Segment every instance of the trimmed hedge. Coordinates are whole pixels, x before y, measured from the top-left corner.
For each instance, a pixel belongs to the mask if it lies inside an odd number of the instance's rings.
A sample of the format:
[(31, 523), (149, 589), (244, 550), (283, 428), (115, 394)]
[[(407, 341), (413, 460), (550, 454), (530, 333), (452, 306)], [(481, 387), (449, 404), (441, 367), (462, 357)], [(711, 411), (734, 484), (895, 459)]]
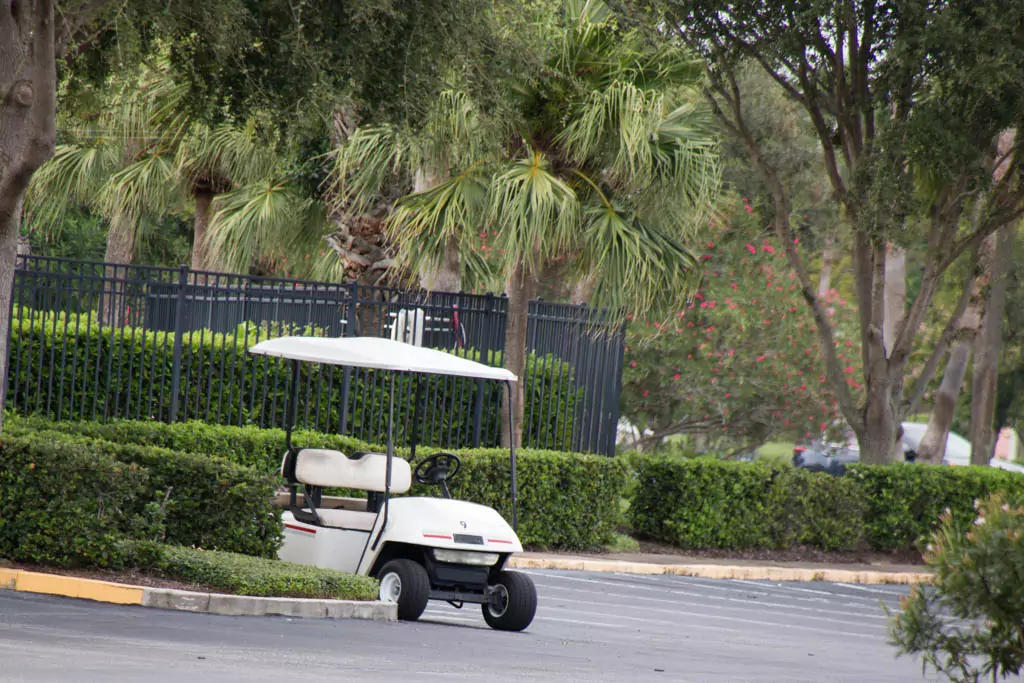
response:
[[(21, 436), (44, 451), (56, 444), (62, 458), (72, 453), (115, 463), (112, 467), (129, 467), (144, 472), (144, 486), (130, 496), (135, 513), (140, 513), (147, 505), (158, 510), (163, 523), (159, 540), (175, 544), (190, 545), (268, 557), (276, 555), (282, 536), (279, 512), (272, 507), (271, 500), (279, 480), (275, 477), (225, 459), (131, 443), (117, 443), (112, 439), (102, 440), (103, 433), (77, 433), (52, 424), (48, 428), (39, 420), (26, 421), (15, 419), (7, 423), (5, 435)], [(5, 492), (16, 487), (16, 479), (0, 485)], [(76, 492), (79, 485), (73, 481), (68, 483), (68, 491)], [(32, 479), (27, 470), (22, 476), (23, 481)]]
[(159, 517), (147, 503), (152, 502), (148, 470), (135, 464), (124, 463), (98, 448), (63, 442), (47, 435), (34, 438), (13, 438), (5, 434), (0, 442), (0, 554), (12, 560), (64, 567), (89, 566), (120, 568), (132, 561), (125, 540), (143, 538), (150, 533), (161, 533)]
[[(169, 416), (174, 334), (129, 327), (103, 327), (94, 313), (76, 315), (25, 310), (11, 324), (8, 406), (24, 414), (40, 414), (54, 419), (107, 417), (166, 420)], [(283, 425), (289, 374), (286, 362), (251, 355), (247, 348), (268, 336), (253, 325), (242, 325), (234, 335), (199, 330), (183, 335), (178, 415), (198, 416), (208, 422), (227, 425)], [(573, 389), (571, 365), (553, 356), (528, 355), (524, 378), (524, 443), (562, 450), (570, 445), (581, 389)], [(472, 433), (476, 384), (473, 379), (430, 377), (425, 386), (424, 443), (450, 443), (452, 439), (468, 444)], [(381, 372), (363, 370), (351, 373), (348, 403), (350, 424), (371, 440), (384, 440), (389, 393)], [(300, 418), (336, 427), (340, 415), (343, 368), (301, 363)], [(396, 382), (396, 439), (405, 442), (405, 430), (411, 425), (415, 395), (408, 376)], [(481, 435), (485, 445), (499, 442), (499, 411), (485, 409)], [(486, 382), (484, 406), (498, 406), (503, 388), (499, 383)], [(469, 349), (459, 354), (479, 361), (479, 353)], [(495, 365), (497, 356), (492, 353), (487, 362)]]
[(995, 493), (1004, 493), (1014, 497), (1024, 496), (1024, 475), (991, 467), (962, 467), (896, 464), (883, 466), (856, 465), (846, 476), (856, 481), (867, 506), (865, 522), (868, 539), (872, 547), (886, 550), (909, 547), (938, 528), (939, 516), (949, 509), (954, 523), (963, 527), (969, 526), (976, 516), (975, 501), (984, 499)]
[[(627, 468), (621, 460), (593, 455), (523, 449), (517, 452), (519, 536), (524, 544), (554, 548), (579, 549), (599, 546), (609, 541), (620, 518), (618, 506), (626, 483)], [(122, 443), (147, 444), (171, 448), (178, 451), (217, 456), (268, 473), (277, 472), (285, 449), (284, 430), (186, 423), (168, 424), (156, 422), (119, 421), (110, 423), (76, 422), (53, 423), (42, 418), (8, 417), (9, 429), (17, 431), (51, 429)], [(503, 449), (464, 449), (457, 451), (463, 461), (463, 470), (450, 486), (456, 497), (491, 506), (511, 520), (508, 452)], [(383, 452), (383, 448), (347, 437), (303, 431), (293, 435), (295, 445), (338, 449), (349, 453), (360, 450)], [(440, 495), (439, 488), (414, 485), (413, 493), (417, 495)], [(420, 447), (418, 459), (438, 450), (430, 447)], [(407, 449), (398, 448), (395, 453), (405, 456)]]
[(1024, 476), (996, 469), (899, 464), (884, 466), (853, 466), (847, 476), (840, 477), (788, 467), (779, 468), (761, 463), (730, 462), (709, 458), (650, 457), (635, 460), (637, 482), (629, 514), (636, 533), (687, 548), (786, 548), (807, 546), (829, 551), (854, 550), (867, 547), (886, 551), (911, 549), (938, 525), (940, 514), (949, 508), (955, 520), (973, 520), (974, 501), (994, 492), (1024, 493)]
[(378, 596), (378, 582), (374, 578), (315, 567), (231, 553), (172, 546), (163, 547), (154, 568), (165, 577), (197, 584), (213, 589), (245, 596), (315, 598), (355, 600), (376, 600)]

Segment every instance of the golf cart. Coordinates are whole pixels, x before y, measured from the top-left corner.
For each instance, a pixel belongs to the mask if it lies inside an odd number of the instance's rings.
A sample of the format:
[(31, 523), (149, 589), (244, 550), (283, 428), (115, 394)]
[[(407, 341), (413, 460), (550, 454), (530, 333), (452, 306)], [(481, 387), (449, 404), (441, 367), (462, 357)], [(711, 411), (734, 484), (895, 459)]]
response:
[[(516, 462), (514, 448), (510, 448), (512, 527), (493, 508), (452, 498), (447, 484), (460, 472), (460, 458), (453, 453), (440, 451), (427, 456), (413, 468), (421, 416), (414, 415), (410, 462), (394, 455), (394, 405), (396, 373), (413, 373), (418, 387), (423, 375), (448, 375), (504, 382), (512, 397), (511, 385), (517, 378), (510, 372), (439, 351), (381, 338), (284, 337), (260, 342), (249, 349), (251, 353), (287, 359), (292, 363), (290, 395), (286, 419), (286, 450), (280, 470), (287, 482), (287, 492), (278, 495), (277, 504), (283, 507), (284, 541), (278, 557), (282, 560), (374, 576), (380, 580), (380, 600), (396, 603), (399, 620), (417, 620), (430, 600), (445, 601), (460, 609), (465, 603), (481, 604), (484, 620), (497, 630), (522, 631), (533, 621), (538, 597), (529, 575), (503, 569), (510, 555), (523, 550), (516, 533)], [(300, 362), (306, 362), (391, 371), (386, 453), (355, 452), (346, 454), (333, 450), (293, 447), (291, 438), (297, 412)], [(413, 482), (440, 487), (444, 497), (392, 497), (409, 491)], [(325, 495), (324, 489), (365, 490), (365, 499)]]

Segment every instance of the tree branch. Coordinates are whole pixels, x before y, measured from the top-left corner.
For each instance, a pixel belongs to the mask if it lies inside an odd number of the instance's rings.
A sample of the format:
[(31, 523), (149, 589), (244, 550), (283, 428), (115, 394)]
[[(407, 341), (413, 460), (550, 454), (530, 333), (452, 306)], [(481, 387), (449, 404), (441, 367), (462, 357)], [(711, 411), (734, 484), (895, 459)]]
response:
[[(911, 395), (904, 403), (901, 411), (903, 416), (913, 414), (916, 410), (937, 370), (939, 365), (947, 350), (957, 336), (959, 324), (972, 298), (974, 285), (977, 278), (977, 268), (972, 268), (971, 272), (964, 282), (962, 291), (952, 314), (943, 330), (939, 339), (915, 382)], [(972, 259), (977, 262), (977, 251)]]

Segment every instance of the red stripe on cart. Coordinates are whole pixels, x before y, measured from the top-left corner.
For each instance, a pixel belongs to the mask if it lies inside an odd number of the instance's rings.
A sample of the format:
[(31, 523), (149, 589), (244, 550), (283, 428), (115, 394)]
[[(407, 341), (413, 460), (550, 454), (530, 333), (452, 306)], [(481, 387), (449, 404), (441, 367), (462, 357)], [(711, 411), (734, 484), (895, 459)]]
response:
[(424, 533), (422, 537), (428, 538), (432, 538), (449, 540), (453, 539), (451, 535), (438, 534), (434, 534)]
[(487, 539), (487, 542), (490, 543), (509, 544), (513, 544), (513, 541), (501, 539)]
[(316, 530), (311, 528), (302, 527), (286, 523), (284, 526), (289, 529), (300, 531), (312, 534), (317, 534)]

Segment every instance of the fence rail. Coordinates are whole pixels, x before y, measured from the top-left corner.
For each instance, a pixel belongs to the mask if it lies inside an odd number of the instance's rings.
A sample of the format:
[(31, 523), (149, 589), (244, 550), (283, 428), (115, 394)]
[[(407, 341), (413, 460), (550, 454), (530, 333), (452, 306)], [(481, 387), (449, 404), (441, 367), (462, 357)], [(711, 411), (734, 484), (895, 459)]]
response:
[[(149, 419), (165, 421), (202, 420), (223, 424), (283, 426), (287, 372), (280, 359), (251, 356), (245, 349), (262, 339), (288, 334), (391, 337), (413, 331), (424, 346), (449, 350), (496, 364), (503, 360), (507, 307), (505, 296), (413, 291), (361, 285), (311, 282), (143, 266), (129, 266), (30, 256), (19, 263), (13, 297), (7, 406), (22, 412), (46, 414), (56, 419)], [(527, 395), (524, 418), (524, 445), (610, 454), (614, 452), (625, 328), (592, 308), (536, 301), (530, 303), (527, 345), (529, 360), (523, 380)], [(417, 413), (425, 444), (453, 448), (495, 445), (500, 431), (499, 387), (477, 380), (434, 376), (424, 383), (417, 412), (410, 378), (399, 378), (399, 438), (405, 438)], [(305, 428), (346, 433), (371, 442), (381, 442), (386, 426), (387, 373), (363, 369), (304, 366), (298, 421)]]

